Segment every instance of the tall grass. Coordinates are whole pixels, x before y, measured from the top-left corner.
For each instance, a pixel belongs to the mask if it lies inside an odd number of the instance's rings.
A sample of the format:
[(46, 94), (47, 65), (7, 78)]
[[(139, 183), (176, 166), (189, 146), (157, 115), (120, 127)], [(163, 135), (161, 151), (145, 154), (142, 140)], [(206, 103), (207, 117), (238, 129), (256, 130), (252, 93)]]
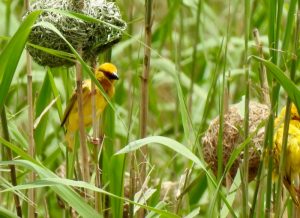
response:
[[(77, 77), (75, 68), (45, 68), (27, 60), (25, 49), (28, 35), (41, 11), (37, 11), (22, 19), (25, 10), (21, 1), (6, 1), (0, 3), (0, 95), (1, 133), (0, 142), (2, 146), (0, 167), (1, 190), (0, 215), (6, 217), (33, 217), (36, 212), (38, 217), (72, 217), (76, 214), (83, 217), (228, 217), (279, 217), (284, 214), (289, 217), (298, 212), (282, 183), (288, 131), (288, 124), (285, 129), (279, 177), (276, 181), (272, 179), (273, 165), (272, 148), (273, 144), (274, 122), (278, 109), (293, 102), (300, 108), (300, 91), (297, 87), (299, 80), (298, 71), (299, 27), (299, 1), (270, 0), (220, 1), (216, 0), (154, 1), (115, 1), (128, 25), (122, 40), (106, 53), (100, 54), (95, 63), (86, 63), (69, 43), (71, 54), (35, 46), (45, 51), (66, 58), (78, 60)], [(93, 128), (80, 129), (95, 140), (95, 144), (87, 143), (84, 152), (68, 152), (64, 139), (64, 131), (60, 124), (64, 109), (76, 86), (80, 88), (81, 80), (92, 78), (95, 88), (102, 90), (91, 69), (105, 61), (110, 61), (116, 65), (121, 79), (116, 84), (116, 94), (113, 99), (107, 99), (109, 103), (100, 121), (94, 120)], [(270, 115), (266, 123), (264, 143), (257, 178), (248, 184), (248, 163), (253, 133), (249, 132), (248, 107), (249, 101), (261, 101), (270, 105)], [(244, 124), (240, 131), (244, 139), (234, 150), (227, 163), (223, 163), (224, 149), (222, 141), (225, 122), (224, 117), (229, 105), (242, 101), (244, 105)], [(204, 160), (201, 140), (211, 121), (219, 115), (220, 124), (217, 147), (218, 171), (215, 175)], [(227, 187), (223, 186), (231, 166), (241, 153), (244, 158), (238, 174)], [(57, 13), (91, 22), (100, 21), (74, 13), (51, 10)], [(51, 30), (68, 43), (55, 26), (44, 22), (36, 24)], [(81, 134), (76, 143), (77, 149), (83, 148), (87, 138)], [(251, 32), (255, 27), (261, 36), (251, 37)], [(26, 65), (32, 65), (31, 70), (26, 71)], [(143, 159), (137, 156), (142, 149)], [(35, 155), (32, 149), (35, 140)]]

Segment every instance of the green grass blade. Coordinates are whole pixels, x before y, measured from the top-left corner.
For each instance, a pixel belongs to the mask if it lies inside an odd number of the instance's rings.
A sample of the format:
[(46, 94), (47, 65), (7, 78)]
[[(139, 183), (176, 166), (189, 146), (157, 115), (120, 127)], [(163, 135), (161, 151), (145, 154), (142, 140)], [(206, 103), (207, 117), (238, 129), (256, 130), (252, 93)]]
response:
[(62, 120), (63, 116), (63, 112), (61, 99), (58, 89), (54, 80), (54, 78), (52, 74), (52, 72), (50, 68), (48, 68), (47, 73), (48, 77), (54, 97), (55, 98), (57, 99), (56, 104), (57, 109), (60, 120)]
[(10, 40), (2, 52), (0, 56), (0, 81), (1, 79), (0, 88), (1, 92), (0, 93), (0, 113), (1, 111), (8, 93), (9, 89), (11, 83), (16, 69), (25, 45), (32, 26), (41, 12), (41, 10), (37, 10), (29, 14), (26, 18), (22, 23), (15, 34)]
[[(48, 105), (50, 103), (51, 93), (51, 89), (48, 76), (49, 75), (45, 74), (44, 80), (38, 97), (35, 106), (36, 104), (35, 111), (35, 118), (39, 117), (44, 110)], [(34, 136), (36, 147), (36, 151), (38, 155), (42, 152), (45, 145), (44, 146), (44, 141), (45, 133), (47, 128), (48, 120), (48, 113), (46, 113), (40, 121), (34, 132)]]
[[(286, 51), (288, 49), (288, 45), (290, 44), (292, 38), (292, 34), (294, 21), (294, 16), (296, 12), (296, 8), (297, 0), (291, 0), (290, 3), (289, 8), (286, 25), (285, 27), (284, 36), (281, 49), (282, 51)], [(282, 60), (281, 58), (280, 60)]]
[(117, 152), (116, 155), (128, 153), (136, 150), (147, 144), (150, 144), (155, 143), (164, 145), (168, 147), (192, 161), (201, 168), (206, 171), (207, 174), (209, 174), (204, 165), (197, 156), (196, 156), (184, 145), (172, 139), (166, 137), (160, 136), (152, 136), (145, 138), (141, 139), (131, 142), (126, 146)]
[(67, 179), (63, 179), (57, 176), (46, 168), (37, 165), (28, 161), (24, 160), (17, 160), (15, 161), (4, 161), (0, 162), (0, 165), (6, 165), (13, 164), (18, 165), (35, 170), (39, 175), (43, 179), (28, 184), (20, 185), (13, 187), (0, 191), (0, 193), (3, 192), (18, 190), (33, 188), (50, 187), (61, 197), (66, 201), (78, 212), (81, 216), (89, 218), (94, 217), (102, 217), (82, 199), (70, 186), (74, 187), (83, 188), (102, 193), (106, 195), (111, 196), (118, 199), (123, 200), (141, 207), (155, 212), (159, 214), (163, 217), (170, 218), (179, 217), (172, 213), (137, 203), (129, 200), (110, 193), (89, 183), (81, 181), (76, 181)]
[[(80, 216), (88, 218), (95, 217), (103, 217), (97, 213), (92, 207), (85, 202), (81, 196), (68, 186), (62, 186), (60, 182), (55, 186), (51, 186), (52, 190), (55, 192), (63, 199), (73, 208), (77, 211)], [(48, 169), (46, 168), (29, 161), (25, 160), (16, 160), (18, 161), (14, 161), (0, 162), (1, 166), (2, 165), (14, 164), (26, 167), (35, 171), (38, 173), (41, 178), (49, 178), (56, 179), (60, 178)], [(17, 190), (17, 186), (10, 188), (12, 190)], [(32, 186), (28, 185), (30, 186), (24, 186), (27, 188), (32, 188)]]
[[(205, 166), (198, 157), (193, 154), (187, 147), (180, 143), (172, 139), (166, 137), (160, 136), (151, 136), (146, 138), (137, 140), (130, 143), (122, 149), (117, 152), (116, 155), (121, 154), (128, 153), (136, 150), (147, 144), (149, 145), (153, 143), (156, 144), (160, 144), (165, 146), (177, 152), (177, 153), (182, 155), (192, 161), (205, 172), (208, 178), (212, 183), (214, 187), (218, 187), (217, 186), (216, 182), (212, 175), (208, 171)], [(230, 211), (233, 216), (236, 217), (235, 213), (233, 209), (229, 204), (220, 189), (218, 189), (218, 192), (215, 192), (220, 194), (220, 196)]]
[(69, 60), (71, 62), (75, 62), (74, 58), (75, 60), (76, 56), (70, 53), (58, 50), (55, 50), (50, 48), (44, 47), (30, 43), (28, 41), (27, 45), (29, 45), (29, 46), (42, 51), (51, 55), (65, 59)]
[(39, 164), (38, 161), (37, 161), (33, 158), (26, 152), (17, 146), (7, 141), (1, 137), (0, 138), (0, 143), (5, 146), (7, 147), (20, 156), (24, 159), (25, 159), (32, 162), (36, 164)]
[(278, 81), (287, 93), (288, 95), (295, 104), (299, 112), (300, 110), (300, 91), (296, 85), (289, 79), (281, 69), (271, 62), (256, 56), (252, 56), (252, 58), (263, 63), (268, 69), (271, 74), (272, 72), (273, 77)]
[[(110, 157), (109, 166), (110, 164), (110, 172), (114, 171), (114, 173), (109, 173), (109, 180), (110, 184), (109, 185), (111, 193), (115, 194), (117, 196), (122, 196), (124, 195), (123, 191), (124, 183), (123, 179), (124, 177), (124, 163), (125, 155), (121, 155), (119, 156), (114, 156)], [(113, 217), (118, 218), (122, 218), (123, 216), (123, 201), (119, 199), (112, 197), (111, 198), (111, 206)]]

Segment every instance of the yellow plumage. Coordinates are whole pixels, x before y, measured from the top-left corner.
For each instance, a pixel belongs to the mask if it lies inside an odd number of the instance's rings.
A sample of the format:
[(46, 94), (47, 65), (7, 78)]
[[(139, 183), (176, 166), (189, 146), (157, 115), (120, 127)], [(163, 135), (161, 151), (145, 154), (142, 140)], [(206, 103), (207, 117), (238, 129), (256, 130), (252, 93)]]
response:
[[(286, 160), (285, 169), (283, 175), (283, 181), (285, 186), (288, 190), (293, 200), (297, 206), (300, 206), (300, 193), (298, 188), (294, 184), (295, 180), (299, 179), (300, 167), (300, 117), (296, 107), (293, 103), (291, 106), (291, 118), (289, 124), (288, 138), (286, 155)], [(283, 108), (279, 115), (275, 120), (275, 126), (274, 143), (273, 152), (275, 161), (275, 165), (277, 172), (279, 168), (280, 158), (282, 147), (283, 132), (284, 128), (284, 123), (286, 108)]]
[[(96, 98), (96, 116), (99, 117), (105, 108), (107, 104), (107, 102), (101, 92), (96, 86), (95, 93), (92, 93), (91, 83), (92, 84), (90, 79), (83, 81), (82, 88), (83, 109), (84, 123), (86, 127), (92, 125), (92, 111), (91, 96), (94, 94)], [(65, 135), (69, 150), (73, 150), (74, 144), (74, 138), (75, 134), (79, 128), (78, 103), (77, 96), (76, 92), (74, 92), (66, 108), (63, 119), (61, 125), (65, 125), (66, 129), (66, 135)], [(104, 63), (98, 67), (95, 71), (95, 76), (98, 81), (102, 85), (103, 89), (110, 98), (113, 97), (115, 91), (114, 87), (114, 83), (118, 78), (117, 69), (113, 64), (109, 63)]]

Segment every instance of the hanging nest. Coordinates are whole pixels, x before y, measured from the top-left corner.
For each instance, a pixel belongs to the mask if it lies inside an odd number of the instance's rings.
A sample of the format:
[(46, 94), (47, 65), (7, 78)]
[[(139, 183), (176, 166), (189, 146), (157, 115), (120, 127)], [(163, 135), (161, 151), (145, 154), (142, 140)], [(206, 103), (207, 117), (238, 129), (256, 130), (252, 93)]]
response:
[[(264, 127), (262, 127), (257, 131), (259, 124), (264, 120), (266, 120), (269, 114), (269, 110), (267, 105), (262, 104), (254, 102), (250, 102), (249, 107), (249, 133), (257, 132), (253, 138), (249, 146), (249, 182), (253, 180), (256, 176), (258, 168), (260, 161), (260, 157), (262, 152), (264, 136)], [(226, 165), (234, 149), (244, 141), (243, 129), (244, 121), (236, 105), (232, 105), (224, 116), (223, 141), (223, 170)], [(203, 152), (204, 158), (208, 165), (210, 165), (215, 175), (217, 174), (217, 167), (218, 163), (217, 158), (217, 151), (219, 128), (219, 117), (216, 117), (211, 123), (202, 140), (203, 148)], [(243, 153), (241, 153), (239, 157), (235, 160), (229, 172), (231, 179), (234, 178), (241, 163), (243, 159)]]
[[(77, 0), (41, 0), (36, 2), (32, 5), (32, 9), (24, 16), (27, 16), (31, 11), (42, 9), (56, 9), (80, 13), (102, 21), (97, 23), (87, 22), (80, 19), (68, 17), (62, 14), (46, 11), (40, 15), (36, 22), (47, 22), (53, 24), (76, 50), (80, 48), (82, 49), (82, 55), (84, 60), (89, 60), (97, 56), (102, 51), (116, 43), (121, 39), (122, 33), (126, 28), (126, 23), (122, 20), (120, 12), (116, 4), (112, 2), (108, 2), (104, 0), (85, 0), (83, 6), (78, 5)], [(70, 53), (72, 52), (69, 47), (63, 39), (51, 30), (45, 27), (39, 25), (33, 27), (29, 36), (28, 42), (39, 46)], [(37, 63), (44, 66), (56, 67), (63, 66), (71, 66), (75, 64), (74, 61), (52, 55), (39, 49), (29, 46), (26, 47), (30, 54)]]

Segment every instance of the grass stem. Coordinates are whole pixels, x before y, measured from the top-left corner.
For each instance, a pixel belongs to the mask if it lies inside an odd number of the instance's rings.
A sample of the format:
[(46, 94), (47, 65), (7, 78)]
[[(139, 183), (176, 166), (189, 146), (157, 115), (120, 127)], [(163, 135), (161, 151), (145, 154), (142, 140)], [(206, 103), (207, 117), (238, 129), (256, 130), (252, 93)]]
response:
[[(259, 75), (261, 86), (262, 94), (263, 98), (263, 102), (270, 106), (270, 99), (267, 77), (266, 71), (266, 67), (262, 64), (264, 63), (260, 63), (260, 71)], [(259, 56), (260, 57), (264, 59), (263, 51), (263, 47), (262, 43), (260, 39), (260, 35), (258, 29), (255, 28), (253, 31), (253, 35), (256, 45)]]
[(188, 107), (190, 114), (192, 113), (193, 95), (194, 83), (196, 71), (196, 63), (198, 62), (197, 57), (197, 46), (199, 42), (199, 35), (201, 11), (202, 0), (198, 0), (197, 9), (196, 20), (195, 25), (196, 23), (195, 30), (195, 34), (193, 50), (192, 57), (192, 63), (191, 72), (190, 83), (189, 94), (189, 98)]
[[(84, 127), (84, 122), (83, 105), (82, 86), (82, 69), (81, 65), (77, 60), (76, 65), (76, 78), (77, 92), (78, 106), (79, 126), (80, 145), (81, 155), (83, 181), (88, 182), (89, 182), (89, 175), (90, 177), (89, 168), (88, 152), (86, 140), (86, 135)], [(82, 53), (81, 50), (77, 52), (81, 53), (80, 54)]]
[[(151, 49), (152, 27), (152, 0), (145, 0), (145, 38), (144, 57), (144, 61), (143, 74), (141, 78), (142, 79), (141, 84), (141, 91), (140, 114), (140, 137), (142, 138), (146, 137), (147, 133), (148, 116), (149, 94), (149, 81), (150, 69)], [(147, 173), (147, 168), (148, 150), (146, 145), (141, 150), (141, 159), (140, 157), (141, 164), (141, 171), (140, 169), (141, 174), (140, 176), (141, 180), (140, 185), (144, 183)], [(145, 210), (140, 210), (143, 211), (139, 215), (139, 217), (144, 217)]]
[[(27, 75), (27, 92), (28, 112), (28, 121), (29, 141), (29, 147), (28, 152), (30, 156), (34, 158), (35, 156), (34, 132), (34, 126), (33, 103), (32, 88), (33, 90), (32, 83), (32, 62), (30, 54), (29, 54), (27, 50), (26, 54), (26, 58), (27, 68), (26, 67)], [(36, 217), (35, 208), (35, 203), (36, 193), (35, 189), (29, 189), (28, 192), (28, 198), (30, 203), (28, 203), (28, 217), (32, 218)], [(30, 171), (29, 176), (29, 182), (34, 182), (35, 180), (35, 173)], [(30, 4), (29, 0), (25, 0), (24, 2), (25, 6), (25, 10), (28, 11), (30, 8)]]
[[(9, 130), (7, 124), (6, 111), (4, 106), (1, 112), (1, 122), (4, 139), (9, 142), (10, 142)], [(16, 210), (18, 217), (22, 217), (23, 216), (22, 212), (22, 208), (20, 202), (20, 200), (18, 195), (14, 193), (14, 195), (13, 193)], [(17, 181), (16, 170), (15, 165), (11, 165), (13, 164), (9, 165), (10, 170), (10, 174), (11, 180), (13, 186), (17, 186)], [(7, 148), (6, 151), (8, 160), (13, 160), (13, 154), (11, 150)]]
[[(249, 16), (251, 4), (250, 6), (250, 0), (245, 0), (244, 5), (244, 14), (245, 12), (244, 21), (245, 34), (244, 39), (244, 58), (245, 80), (246, 87), (245, 94), (245, 102), (244, 123), (244, 137), (245, 141), (248, 137), (249, 133), (249, 110), (250, 92), (250, 88), (248, 58), (248, 45), (249, 31), (250, 25)], [(248, 217), (248, 180), (249, 158), (249, 144), (248, 142), (245, 146), (244, 151), (243, 162), (242, 167), (243, 165), (242, 172), (242, 187), (243, 205), (242, 209), (243, 213), (243, 217)]]

